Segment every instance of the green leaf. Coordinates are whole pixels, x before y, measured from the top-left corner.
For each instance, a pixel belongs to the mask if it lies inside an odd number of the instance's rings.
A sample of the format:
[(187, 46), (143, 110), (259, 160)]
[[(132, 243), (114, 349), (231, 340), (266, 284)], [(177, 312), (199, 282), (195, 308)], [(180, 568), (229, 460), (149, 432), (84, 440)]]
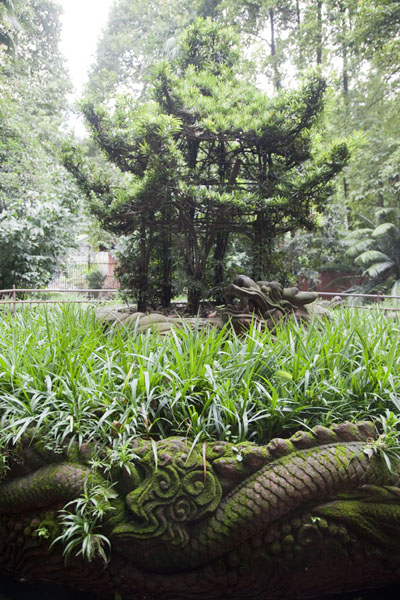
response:
[(364, 252), (356, 258), (355, 263), (361, 265), (365, 265), (380, 261), (382, 262), (390, 260), (388, 256), (382, 252), (375, 250), (369, 250)]
[(367, 237), (372, 234), (373, 230), (372, 228), (360, 228), (349, 232), (344, 239), (346, 240), (350, 240), (363, 238)]
[(293, 380), (293, 378), (292, 374), (285, 370), (280, 370), (275, 373), (276, 377), (277, 377), (283, 380), (289, 381)]
[(396, 208), (390, 207), (386, 207), (384, 208), (380, 208), (375, 211), (375, 215), (378, 221), (383, 221), (381, 220), (386, 219), (389, 217), (394, 218), (397, 216), (398, 212)]
[(372, 233), (372, 237), (376, 238), (385, 236), (389, 234), (395, 236), (393, 237), (397, 236), (398, 230), (396, 226), (392, 223), (383, 223), (379, 225), (378, 225)]
[(390, 269), (394, 266), (394, 262), (389, 260), (389, 261), (382, 262), (380, 263), (376, 263), (364, 271), (364, 273), (372, 277), (376, 277), (381, 275), (386, 271)]
[(398, 280), (394, 282), (394, 283), (391, 290), (391, 295), (394, 296), (400, 296), (400, 280)]
[(360, 255), (360, 253), (363, 253), (369, 250), (371, 250), (371, 245), (373, 244), (373, 240), (369, 239), (364, 239), (366, 240), (361, 240), (348, 248), (345, 253), (345, 255), (351, 258), (354, 258)]

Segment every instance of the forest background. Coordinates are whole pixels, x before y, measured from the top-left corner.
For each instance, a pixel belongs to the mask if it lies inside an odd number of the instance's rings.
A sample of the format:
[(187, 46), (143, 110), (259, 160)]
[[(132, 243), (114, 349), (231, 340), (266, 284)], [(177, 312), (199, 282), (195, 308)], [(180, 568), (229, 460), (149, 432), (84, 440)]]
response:
[(0, 287), (46, 285), (80, 232), (89, 232), (93, 243), (109, 247), (119, 257), (121, 286), (132, 290), (139, 307), (170, 303), (173, 296), (186, 292), (192, 312), (203, 298), (219, 299), (222, 285), (240, 270), (258, 278), (292, 282), (304, 277), (313, 285), (321, 268), (353, 268), (355, 263), (367, 276), (368, 284), (386, 289), (400, 278), (400, 249), (398, 228), (399, 190), (399, 127), (400, 7), (396, 0), (230, 0), (151, 1), (116, 0), (110, 13), (80, 106), (92, 136), (76, 141), (67, 126), (69, 81), (59, 48), (60, 8), (51, 0), (1, 0), (0, 9)]

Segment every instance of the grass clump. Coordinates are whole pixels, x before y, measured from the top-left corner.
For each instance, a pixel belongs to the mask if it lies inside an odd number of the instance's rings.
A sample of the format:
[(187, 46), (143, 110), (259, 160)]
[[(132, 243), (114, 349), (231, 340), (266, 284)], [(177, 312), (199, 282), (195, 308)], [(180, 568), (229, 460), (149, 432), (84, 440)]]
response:
[(246, 337), (238, 338), (229, 329), (202, 331), (186, 327), (174, 330), (167, 338), (151, 333), (135, 335), (128, 330), (113, 328), (105, 332), (96, 320), (92, 310), (67, 306), (63, 308), (41, 308), (3, 317), (0, 332), (0, 449), (14, 446), (25, 432), (41, 438), (52, 451), (71, 443), (95, 442), (110, 449), (108, 456), (113, 464), (122, 466), (134, 458), (131, 448), (132, 438), (142, 436), (156, 440), (172, 435), (185, 436), (192, 441), (225, 440), (236, 442), (247, 440), (262, 444), (277, 436), (286, 437), (299, 428), (342, 421), (377, 418), (400, 407), (400, 347), (392, 341), (399, 337), (400, 324), (375, 311), (360, 314), (350, 309), (340, 309), (333, 313), (331, 321), (318, 319), (306, 326), (293, 322), (280, 326), (275, 336), (253, 328)]
[(106, 563), (108, 562), (108, 553), (111, 547), (109, 539), (98, 530), (104, 516), (114, 509), (109, 501), (118, 495), (110, 488), (106, 489), (101, 486), (86, 486), (81, 497), (70, 502), (60, 512), (60, 525), (63, 532), (52, 542), (52, 546), (60, 541), (64, 543), (64, 554), (66, 561), (72, 553), (90, 562), (98, 556)]

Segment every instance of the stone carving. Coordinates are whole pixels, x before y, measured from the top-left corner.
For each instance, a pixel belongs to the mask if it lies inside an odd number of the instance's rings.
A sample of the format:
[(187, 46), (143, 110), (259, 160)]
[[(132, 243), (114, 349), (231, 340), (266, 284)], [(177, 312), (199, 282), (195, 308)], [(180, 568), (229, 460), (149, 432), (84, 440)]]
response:
[[(156, 441), (137, 439), (130, 462), (107, 469), (93, 458), (95, 449), (87, 444), (54, 454), (26, 435), (17, 451), (10, 456), (10, 468), (0, 486), (0, 566), (6, 571), (26, 580), (50, 581), (77, 587), (111, 600), (119, 596), (125, 600), (148, 599), (244, 599), (274, 600), (319, 597), (323, 594), (400, 583), (400, 464), (393, 459), (391, 472), (378, 454), (369, 451), (377, 431), (369, 422), (355, 424), (345, 423), (296, 433), (289, 439), (274, 439), (265, 446), (257, 446), (249, 442), (233, 445), (227, 442), (192, 443), (179, 437)], [(65, 561), (62, 541), (53, 542), (62, 532), (58, 511), (70, 501), (101, 486), (110, 488), (110, 479), (116, 496), (110, 500), (113, 510), (107, 511), (99, 525), (99, 532), (111, 541), (111, 551), (107, 564), (100, 557), (88, 562), (73, 554)]]
[(248, 330), (252, 321), (259, 323), (272, 331), (279, 320), (290, 315), (295, 315), (301, 318), (309, 318), (309, 313), (306, 306), (317, 299), (317, 292), (301, 292), (297, 287), (285, 288), (278, 282), (255, 281), (244, 275), (238, 275), (232, 284), (225, 287), (224, 294), (226, 306), (223, 311), (224, 319), (230, 319), (236, 331)]
[(114, 324), (119, 327), (124, 326), (139, 334), (144, 333), (149, 330), (157, 333), (166, 334), (170, 332), (174, 323), (173, 319), (170, 319), (164, 315), (159, 313), (153, 313), (147, 314), (130, 310), (125, 305), (113, 307), (102, 307), (95, 310), (96, 317), (104, 324)]
[(315, 304), (311, 311), (309, 305), (317, 299), (318, 293), (300, 291), (297, 287), (285, 288), (278, 282), (255, 281), (244, 275), (238, 275), (232, 284), (225, 287), (224, 296), (226, 305), (222, 310), (219, 317), (217, 310), (207, 318), (181, 318), (171, 315), (167, 316), (155, 312), (148, 314), (133, 312), (125, 306), (117, 307), (104, 307), (96, 309), (96, 316), (102, 323), (128, 327), (136, 333), (144, 333), (148, 330), (166, 335), (175, 327), (181, 327), (183, 323), (201, 328), (211, 326), (222, 327), (224, 321), (231, 321), (236, 332), (241, 333), (249, 329), (252, 321), (273, 331), (280, 319), (295, 315), (302, 319), (308, 319), (312, 313), (329, 315), (330, 311), (319, 303)]

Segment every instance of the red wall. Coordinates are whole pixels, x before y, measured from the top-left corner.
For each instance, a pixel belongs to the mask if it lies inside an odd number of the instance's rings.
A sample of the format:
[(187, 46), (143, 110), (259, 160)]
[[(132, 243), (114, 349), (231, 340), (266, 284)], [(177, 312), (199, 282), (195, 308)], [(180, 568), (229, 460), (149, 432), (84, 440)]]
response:
[[(356, 285), (360, 285), (363, 281), (363, 277), (350, 272), (321, 271), (320, 274), (320, 282), (315, 289), (316, 291), (337, 293), (335, 292), (342, 292)], [(310, 289), (308, 282), (304, 281), (300, 285), (300, 289), (305, 290)]]

